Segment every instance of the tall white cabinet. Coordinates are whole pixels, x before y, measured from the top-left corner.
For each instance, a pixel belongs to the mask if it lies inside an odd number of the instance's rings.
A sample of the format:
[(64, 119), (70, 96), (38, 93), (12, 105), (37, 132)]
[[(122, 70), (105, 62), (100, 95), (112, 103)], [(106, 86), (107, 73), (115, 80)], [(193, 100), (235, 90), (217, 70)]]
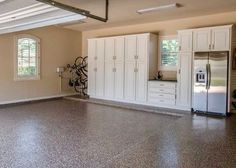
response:
[(104, 48), (105, 44), (104, 39), (92, 39), (88, 41), (88, 55), (90, 56), (88, 59), (88, 64), (91, 66), (88, 66), (88, 89), (89, 87), (88, 93), (89, 95), (99, 97), (103, 97), (104, 95)]
[(157, 36), (149, 33), (144, 33), (146, 34), (141, 34), (122, 36), (102, 38), (90, 39), (88, 41), (88, 57), (89, 61), (88, 66), (89, 73), (88, 90), (90, 97), (95, 98), (99, 98), (111, 100), (115, 100), (124, 102), (141, 103), (145, 104), (147, 101), (147, 85), (149, 76), (153, 77), (157, 69)]
[(177, 81), (178, 79), (177, 88), (177, 100), (176, 104), (181, 108), (186, 110), (191, 108), (191, 96), (192, 76), (192, 53), (193, 35), (193, 31), (191, 30), (184, 30), (182, 31), (178, 31), (179, 47), (178, 60), (178, 64)]

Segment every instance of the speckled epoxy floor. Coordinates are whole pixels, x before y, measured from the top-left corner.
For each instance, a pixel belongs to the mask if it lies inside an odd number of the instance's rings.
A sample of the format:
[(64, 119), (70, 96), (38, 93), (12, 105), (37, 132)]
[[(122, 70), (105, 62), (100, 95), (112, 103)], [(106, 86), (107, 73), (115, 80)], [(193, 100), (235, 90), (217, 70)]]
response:
[(172, 168), (178, 167), (189, 168), (199, 168), (203, 167), (210, 168), (219, 168), (217, 167), (227, 168), (236, 167), (236, 117), (232, 116), (226, 119), (210, 118), (202, 116), (194, 116), (186, 114), (182, 117), (164, 115), (111, 107), (106, 106), (66, 100), (55, 100), (53, 101), (42, 102), (3, 108), (0, 108), (0, 168), (7, 168), (81, 168), (79, 167), (88, 168), (149, 168), (155, 167)]

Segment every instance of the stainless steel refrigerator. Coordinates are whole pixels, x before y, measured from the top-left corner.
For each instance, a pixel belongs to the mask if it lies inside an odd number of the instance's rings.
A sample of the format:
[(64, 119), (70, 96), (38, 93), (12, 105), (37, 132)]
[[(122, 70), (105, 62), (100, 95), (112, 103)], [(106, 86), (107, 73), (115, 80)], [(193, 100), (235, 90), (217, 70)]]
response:
[(227, 91), (228, 81), (228, 52), (201, 52), (195, 53), (193, 65), (194, 65), (193, 77), (193, 101), (192, 110), (195, 112), (207, 113), (225, 115), (227, 114), (227, 99), (228, 95)]

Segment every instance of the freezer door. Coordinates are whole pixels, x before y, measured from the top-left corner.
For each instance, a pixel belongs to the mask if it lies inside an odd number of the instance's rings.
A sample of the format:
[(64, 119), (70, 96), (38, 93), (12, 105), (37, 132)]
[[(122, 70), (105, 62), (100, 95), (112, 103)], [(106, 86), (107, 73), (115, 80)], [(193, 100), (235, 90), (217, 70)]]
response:
[(227, 101), (227, 86), (228, 66), (228, 53), (226, 52), (220, 52), (216, 53), (210, 53), (209, 56), (209, 78), (208, 97), (208, 112), (218, 113), (225, 114), (226, 114), (227, 107), (226, 109)]
[(207, 53), (195, 53), (194, 58), (194, 62), (193, 81), (193, 101), (192, 99), (193, 105), (193, 110), (196, 111), (206, 112), (207, 110), (207, 82), (208, 84), (207, 78), (208, 80), (207, 71), (207, 67), (209, 54)]

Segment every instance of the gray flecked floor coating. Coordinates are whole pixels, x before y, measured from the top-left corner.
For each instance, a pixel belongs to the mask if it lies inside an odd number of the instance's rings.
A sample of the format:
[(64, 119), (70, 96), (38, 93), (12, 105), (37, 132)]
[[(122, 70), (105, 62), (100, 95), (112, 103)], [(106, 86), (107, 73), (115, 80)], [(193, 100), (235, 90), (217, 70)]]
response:
[(0, 168), (108, 168), (169, 168), (173, 168), (177, 167), (184, 168), (199, 168), (203, 167), (210, 168), (230, 168), (236, 167), (236, 117), (233, 115), (226, 119), (191, 115), (187, 114), (181, 117), (150, 113), (101, 105), (65, 100), (56, 100), (44, 102), (34, 103), (4, 108), (0, 108)]

